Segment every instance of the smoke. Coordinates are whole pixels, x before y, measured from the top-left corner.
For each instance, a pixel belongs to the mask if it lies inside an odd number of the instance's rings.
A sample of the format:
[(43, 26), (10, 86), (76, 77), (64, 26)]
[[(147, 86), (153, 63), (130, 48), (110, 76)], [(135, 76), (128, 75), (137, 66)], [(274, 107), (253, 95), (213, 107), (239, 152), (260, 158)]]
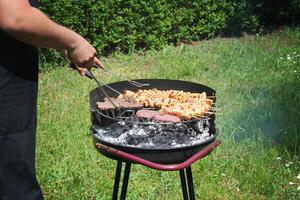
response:
[(291, 153), (299, 155), (300, 151), (300, 84), (299, 77), (295, 77), (289, 80), (285, 79), (279, 84), (275, 84), (276, 87), (272, 86), (256, 87), (249, 90), (242, 90), (234, 91), (240, 94), (244, 98), (240, 100), (245, 103), (240, 112), (233, 116), (233, 126), (238, 127), (236, 132), (234, 135), (234, 139), (238, 141), (245, 138), (254, 137), (260, 134), (266, 142), (275, 143), (290, 151)]

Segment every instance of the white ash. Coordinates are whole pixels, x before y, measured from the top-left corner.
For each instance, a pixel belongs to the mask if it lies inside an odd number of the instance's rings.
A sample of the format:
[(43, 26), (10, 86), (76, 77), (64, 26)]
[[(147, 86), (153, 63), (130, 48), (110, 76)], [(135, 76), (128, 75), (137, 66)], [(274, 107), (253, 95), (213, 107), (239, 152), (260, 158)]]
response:
[(155, 124), (145, 125), (132, 124), (128, 124), (124, 122), (119, 122), (105, 128), (102, 128), (98, 126), (93, 126), (94, 130), (97, 132), (96, 136), (100, 139), (109, 143), (117, 145), (133, 147), (137, 147), (151, 149), (157, 148), (162, 149), (168, 149), (173, 148), (184, 147), (188, 146), (195, 145), (202, 143), (215, 137), (209, 133), (210, 129), (210, 125), (208, 120), (202, 120), (190, 126), (184, 124), (180, 124), (167, 126)]

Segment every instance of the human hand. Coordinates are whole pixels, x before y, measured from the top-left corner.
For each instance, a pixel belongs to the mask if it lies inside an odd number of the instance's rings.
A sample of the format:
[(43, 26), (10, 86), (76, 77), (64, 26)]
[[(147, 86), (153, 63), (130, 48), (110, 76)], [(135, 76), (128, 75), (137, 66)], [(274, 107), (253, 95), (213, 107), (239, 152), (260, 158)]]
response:
[[(77, 70), (80, 75), (83, 76), (86, 74), (86, 70), (87, 71), (91, 68), (74, 67), (76, 68), (72, 67), (73, 69)], [(94, 57), (94, 61), (93, 63), (94, 67), (95, 65), (100, 68), (104, 69), (104, 66), (101, 62), (97, 57)], [(73, 66), (75, 66), (74, 64)]]
[(80, 36), (76, 41), (72, 48), (63, 52), (64, 55), (65, 53), (71, 62), (76, 68), (80, 75), (84, 76), (86, 71), (91, 68), (93, 64), (97, 64), (100, 68), (104, 68), (104, 66), (101, 62), (96, 56), (96, 51), (94, 47), (92, 47), (90, 43)]

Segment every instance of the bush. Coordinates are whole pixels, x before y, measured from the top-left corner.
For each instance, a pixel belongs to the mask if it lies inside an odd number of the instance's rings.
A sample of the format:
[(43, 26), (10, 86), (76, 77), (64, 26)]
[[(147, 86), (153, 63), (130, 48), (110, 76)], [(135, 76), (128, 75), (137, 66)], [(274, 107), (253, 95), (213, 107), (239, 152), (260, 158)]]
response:
[[(178, 42), (204, 39), (213, 37), (221, 31), (229, 33), (239, 33), (244, 31), (252, 33), (259, 32), (269, 25), (276, 26), (288, 23), (293, 24), (299, 17), (300, 0), (283, 1), (277, 0), (196, 0), (189, 1), (182, 0), (41, 0), (40, 5), (42, 10), (49, 15), (50, 18), (61, 24), (71, 28), (82, 35), (90, 41), (100, 54), (106, 54), (115, 51), (131, 52), (133, 50), (156, 49), (167, 44), (177, 44)], [(42, 62), (57, 61), (58, 56), (52, 51), (42, 50)]]
[[(183, 40), (197, 40), (214, 36), (219, 30), (225, 27), (228, 15), (227, 10), (228, 4), (227, 0), (196, 0), (192, 1), (178, 0), (104, 0), (98, 1), (94, 0), (41, 0), (40, 6), (43, 11), (48, 14), (50, 18), (63, 25), (71, 28), (85, 37), (96, 47), (99, 53), (104, 54), (117, 50), (125, 52), (130, 52), (135, 49), (135, 50), (158, 48), (166, 44), (174, 43), (175, 44)], [(54, 54), (48, 51), (43, 50), (43, 54), (48, 60), (52, 58)]]
[(233, 0), (230, 4), (231, 13), (230, 14), (228, 23), (226, 26), (225, 31), (228, 33), (242, 33), (240, 32), (255, 33), (265, 31), (272, 30), (281, 26), (290, 25), (292, 26), (299, 25), (300, 11), (300, 0), (290, 0), (286, 1), (280, 0)]

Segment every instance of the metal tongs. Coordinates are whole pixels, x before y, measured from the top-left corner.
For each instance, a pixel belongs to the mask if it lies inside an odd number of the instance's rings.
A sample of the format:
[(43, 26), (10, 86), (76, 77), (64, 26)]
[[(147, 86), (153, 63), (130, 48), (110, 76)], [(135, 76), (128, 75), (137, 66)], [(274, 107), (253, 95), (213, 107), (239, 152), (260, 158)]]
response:
[[(102, 84), (94, 75), (91, 70), (92, 69), (88, 69), (85, 73), (85, 76), (89, 78), (89, 79), (93, 79), (97, 84), (99, 88), (104, 95), (108, 100), (116, 109), (121, 108), (115, 104), (111, 99), (103, 88)], [(131, 80), (127, 80), (129, 83), (135, 86), (141, 88), (139, 87), (149, 86), (149, 84), (143, 84), (136, 81)], [(122, 95), (122, 93), (121, 93), (115, 89), (108, 85), (104, 84), (105, 87), (111, 90), (120, 95)], [(100, 68), (103, 70), (105, 70), (99, 66), (95, 63), (93, 63), (92, 67), (97, 68), (97, 69)], [(76, 69), (76, 66), (74, 64), (70, 64), (71, 68)], [(127, 99), (131, 102), (134, 100), (128, 97), (130, 99)], [(101, 96), (100, 93), (99, 96)], [(106, 70), (105, 72), (107, 72)]]

